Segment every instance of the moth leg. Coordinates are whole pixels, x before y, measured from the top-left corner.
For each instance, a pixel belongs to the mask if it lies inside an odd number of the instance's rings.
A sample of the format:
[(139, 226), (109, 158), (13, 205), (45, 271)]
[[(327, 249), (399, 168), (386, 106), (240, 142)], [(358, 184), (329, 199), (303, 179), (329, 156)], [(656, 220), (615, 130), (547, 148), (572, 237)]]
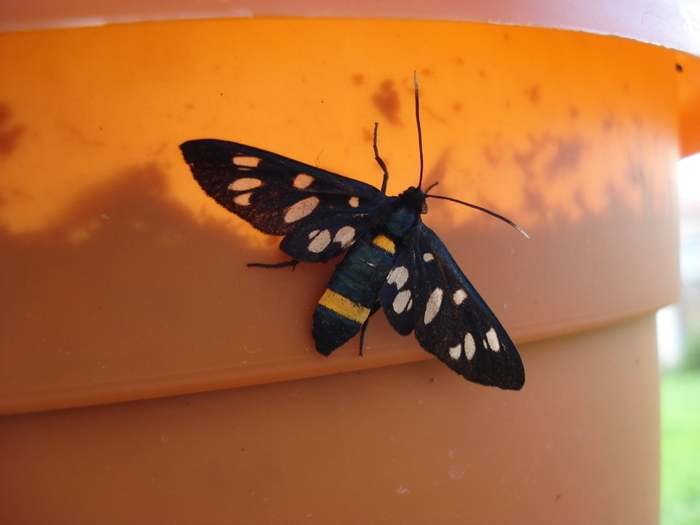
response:
[(381, 308), (379, 301), (377, 301), (370, 311), (370, 312), (367, 318), (364, 322), (361, 329), (360, 336), (360, 356), (363, 356), (363, 346), (365, 334), (370, 318)]
[(386, 195), (386, 190), (388, 182), (389, 177), (389, 173), (386, 165), (382, 158), (379, 155), (377, 143), (377, 137), (378, 123), (375, 121), (374, 132), (373, 147), (375, 155), (375, 159), (380, 166), (383, 172), (383, 180), (381, 188), (381, 192)]
[(295, 267), (300, 261), (295, 259), (294, 259), (280, 263), (275, 264), (255, 263), (248, 263), (247, 266), (252, 267), (273, 268), (271, 269), (281, 268), (289, 266)]

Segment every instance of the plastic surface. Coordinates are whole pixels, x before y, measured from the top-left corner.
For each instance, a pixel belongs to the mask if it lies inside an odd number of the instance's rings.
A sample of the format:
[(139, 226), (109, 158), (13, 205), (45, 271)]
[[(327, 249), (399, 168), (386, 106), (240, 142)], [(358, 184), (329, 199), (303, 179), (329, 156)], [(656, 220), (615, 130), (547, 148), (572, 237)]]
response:
[(128, 400), (269, 382), (380, 366), (428, 358), (412, 337), (400, 337), (378, 313), (369, 326), (364, 357), (359, 359), (357, 338), (326, 359), (315, 351), (310, 333), (311, 315), (334, 265), (300, 265), (295, 271), (246, 268), (245, 263), (284, 261), (275, 238), (265, 237), (209, 199), (195, 183), (177, 148), (184, 140), (211, 137), (243, 142), (378, 185), (382, 175), (372, 156), (372, 123), (379, 122), (380, 151), (392, 174), (388, 190), (392, 195), (417, 182), (418, 157), (413, 109), (412, 71), (419, 71), (427, 182), (440, 181), (437, 191), (485, 206), (514, 220), (531, 234), (531, 241), (492, 217), (451, 203), (433, 202), (425, 220), (439, 235), (517, 343), (595, 327), (644, 314), (675, 300), (678, 285), (675, 169), (677, 145), (676, 53), (639, 43), (578, 33), (461, 23), (315, 20), (233, 20), (153, 23), (0, 35), (3, 129), (0, 225), (0, 346), (0, 411), (6, 413)]
[(175, 523), (374, 523), (401, 524), (499, 523), (516, 524), (609, 523), (658, 524), (658, 377), (653, 314), (643, 318), (594, 331), (523, 345), (530, 382), (522, 392), (506, 392), (469, 384), (436, 361), (431, 361), (201, 394), (0, 418), (0, 501), (5, 523), (68, 523), (72, 524)]
[[(677, 225), (674, 172), (678, 154), (698, 151), (698, 60), (671, 50), (626, 40), (573, 32), (464, 23), (351, 20), (240, 19), (153, 23), (0, 34), (0, 395), (0, 426), (0, 520), (4, 523), (258, 523), (262, 522), (501, 523), (658, 523), (658, 379), (653, 312), (678, 294)], [(486, 206), (515, 220), (533, 236), (530, 242), (491, 217), (448, 203), (432, 203), (427, 219), (519, 345), (527, 372), (526, 387), (517, 394), (469, 384), (435, 360), (407, 363), (428, 358), (411, 337), (398, 337), (379, 313), (370, 324), (363, 358), (358, 357), (356, 339), (326, 359), (315, 352), (310, 334), (311, 314), (334, 265), (304, 265), (293, 271), (248, 269), (244, 263), (282, 261), (276, 243), (216, 206), (195, 184), (176, 147), (184, 140), (209, 137), (241, 141), (376, 184), (381, 178), (371, 150), (372, 123), (380, 122), (380, 150), (392, 174), (390, 194), (416, 183), (417, 163), (411, 76), (419, 71), (428, 182), (440, 181), (439, 192)], [(641, 26), (669, 21), (658, 1), (645, 11)], [(641, 23), (631, 8), (628, 23)]]
[(66, 0), (59, 2), (48, 0), (0, 1), (0, 31), (92, 26), (113, 23), (192, 18), (241, 18), (278, 16), (295, 17), (341, 17), (464, 21), (556, 29), (623, 37), (679, 51), (677, 60), (686, 72), (679, 80), (680, 149), (683, 157), (700, 151), (700, 128), (694, 124), (700, 119), (700, 33), (700, 5), (694, 0), (616, 0), (589, 0), (585, 2), (563, 2), (559, 0), (493, 0), (486, 2), (479, 0), (390, 0), (379, 2), (371, 0), (295, 0), (232, 0), (225, 2), (214, 0), (130, 0), (115, 2), (108, 0)]
[(186, 18), (264, 17), (269, 16), (410, 19), (483, 22), (570, 30), (625, 37), (666, 47), (700, 56), (700, 9), (694, 0), (618, 0), (614, 2), (603, 0), (589, 0), (585, 2), (563, 2), (559, 0), (492, 0), (488, 2), (477, 0), (415, 0), (408, 2), (401, 0), (357, 0), (350, 2), (342, 0), (231, 0), (224, 2), (213, 0), (128, 0), (119, 2), (82, 0), (65, 0), (59, 3), (48, 0), (26, 0), (0, 3), (0, 30), (14, 30), (95, 25), (107, 23)]

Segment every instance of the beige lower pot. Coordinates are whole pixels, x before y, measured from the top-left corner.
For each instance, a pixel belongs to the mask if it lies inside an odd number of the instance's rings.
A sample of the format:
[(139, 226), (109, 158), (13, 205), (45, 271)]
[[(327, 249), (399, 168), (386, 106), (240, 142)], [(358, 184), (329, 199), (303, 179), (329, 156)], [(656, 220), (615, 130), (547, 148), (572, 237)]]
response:
[[(0, 190), (0, 409), (0, 507), (8, 523), (206, 523), (655, 523), (658, 518), (658, 379), (654, 311), (678, 295), (677, 220), (674, 173), (678, 148), (677, 55), (673, 51), (621, 39), (561, 31), (460, 23), (281, 19), (277, 18), (130, 24), (67, 30), (0, 34), (3, 118)], [(427, 182), (440, 181), (439, 192), (489, 208), (514, 220), (532, 235), (529, 241), (495, 219), (450, 203), (434, 202), (426, 218), (518, 344), (528, 377), (518, 393), (470, 384), (428, 356), (411, 337), (398, 336), (379, 313), (369, 325), (363, 358), (354, 340), (327, 358), (315, 352), (310, 331), (312, 313), (333, 269), (333, 263), (277, 270), (248, 269), (244, 263), (284, 261), (275, 243), (204, 196), (179, 154), (178, 145), (189, 139), (216, 138), (243, 142), (378, 185), (382, 179), (370, 146), (374, 122), (379, 122), (381, 154), (389, 166), (391, 195), (416, 183), (418, 164), (413, 107), (413, 70), (419, 71)]]
[(556, 523), (563, 521), (601, 523), (624, 518), (631, 523), (653, 523), (658, 513), (658, 384), (653, 315), (607, 327), (521, 346), (529, 374), (527, 387), (517, 395), (468, 384), (434, 360), (234, 389), (134, 402), (4, 417), (0, 422), (4, 471), (13, 475), (3, 480), (3, 507), (14, 517), (49, 522), (59, 510), (71, 523), (118, 522), (295, 523), (301, 522), (380, 523)]

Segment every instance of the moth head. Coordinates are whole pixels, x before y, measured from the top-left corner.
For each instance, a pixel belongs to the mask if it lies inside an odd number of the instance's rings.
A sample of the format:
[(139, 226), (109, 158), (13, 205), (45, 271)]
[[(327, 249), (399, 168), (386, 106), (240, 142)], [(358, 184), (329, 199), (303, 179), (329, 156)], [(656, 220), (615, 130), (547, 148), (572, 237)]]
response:
[(419, 188), (415, 187), (409, 187), (400, 195), (400, 199), (404, 205), (416, 212), (423, 214), (427, 213), (428, 209), (426, 201), (426, 193)]

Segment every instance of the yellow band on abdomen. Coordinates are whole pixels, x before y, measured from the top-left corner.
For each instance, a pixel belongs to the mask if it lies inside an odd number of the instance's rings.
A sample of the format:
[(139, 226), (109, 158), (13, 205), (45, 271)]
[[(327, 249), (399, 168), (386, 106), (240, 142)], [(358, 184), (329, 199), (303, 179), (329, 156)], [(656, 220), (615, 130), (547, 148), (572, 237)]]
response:
[(385, 236), (380, 234), (373, 239), (372, 243), (389, 253), (395, 253), (395, 245), (393, 241)]
[(361, 324), (369, 317), (370, 309), (356, 303), (337, 293), (330, 289), (326, 289), (323, 295), (319, 301), (319, 304), (333, 311), (346, 318)]

